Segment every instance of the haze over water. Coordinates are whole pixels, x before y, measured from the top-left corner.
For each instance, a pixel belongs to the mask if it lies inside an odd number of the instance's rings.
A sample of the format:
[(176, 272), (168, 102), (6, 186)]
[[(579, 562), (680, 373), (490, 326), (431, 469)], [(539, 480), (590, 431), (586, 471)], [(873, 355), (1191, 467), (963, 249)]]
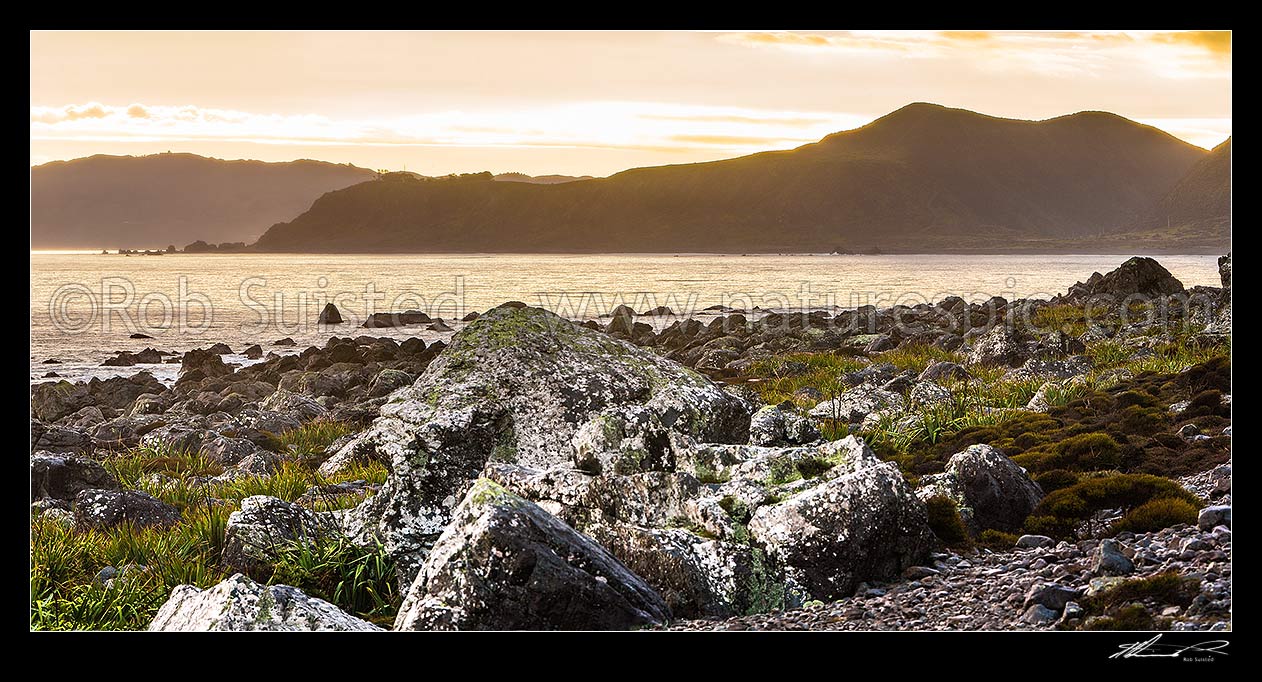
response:
[[(164, 380), (173, 380), (179, 365), (98, 366), (115, 351), (154, 348), (175, 353), (224, 341), (237, 353), (255, 342), (272, 351), (271, 342), (289, 336), (298, 343), (287, 353), (322, 344), (331, 336), (421, 337), (429, 342), (452, 334), (426, 331), (426, 325), (366, 330), (360, 326), (368, 313), (417, 309), (442, 318), (456, 330), (462, 316), (514, 300), (545, 307), (574, 319), (594, 318), (625, 302), (640, 313), (662, 304), (683, 315), (721, 304), (744, 309), (852, 308), (862, 305), (914, 304), (956, 294), (968, 299), (1050, 297), (1097, 272), (1108, 272), (1128, 258), (1122, 255), (886, 255), (882, 256), (552, 255), (209, 255), (175, 254), (156, 257), (32, 252), (31, 257), (31, 381), (52, 370), (71, 380), (151, 371)], [(1216, 256), (1161, 256), (1156, 259), (1187, 286), (1219, 286)], [(315, 324), (325, 301), (335, 301), (347, 323), (333, 326)], [(677, 318), (644, 318), (662, 327)], [(154, 339), (129, 339), (134, 332), (150, 334)], [(41, 364), (48, 358), (58, 358), (63, 365)], [(245, 358), (234, 354), (225, 360), (245, 363)]]

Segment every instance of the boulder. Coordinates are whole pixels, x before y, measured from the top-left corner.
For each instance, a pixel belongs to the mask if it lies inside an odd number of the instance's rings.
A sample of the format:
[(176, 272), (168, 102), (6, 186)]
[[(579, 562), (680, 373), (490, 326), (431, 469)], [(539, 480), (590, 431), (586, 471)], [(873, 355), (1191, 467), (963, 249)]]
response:
[(820, 403), (811, 410), (810, 416), (819, 419), (827, 419), (838, 420), (845, 423), (860, 423), (871, 413), (881, 411), (902, 411), (907, 403), (901, 394), (870, 384), (863, 384), (844, 392), (832, 399)]
[(169, 526), (179, 521), (181, 514), (178, 509), (143, 492), (131, 490), (84, 489), (75, 496), (74, 508), (75, 522), (80, 527), (102, 528), (115, 526), (121, 523), (128, 522), (136, 526)]
[(204, 590), (191, 585), (176, 586), (149, 626), (148, 631), (291, 631), (296, 632), (319, 631), (382, 631), (379, 627), (343, 612), (331, 603), (308, 596), (296, 588), (284, 585), (262, 585), (241, 574), (235, 574), (214, 587)]
[(1132, 573), (1135, 568), (1134, 563), (1122, 551), (1120, 543), (1116, 540), (1111, 538), (1102, 540), (1095, 553), (1092, 562), (1092, 572), (1097, 575), (1108, 576), (1120, 576)]
[(299, 505), (272, 497), (257, 495), (242, 500), (240, 509), (229, 516), (226, 527), (222, 561), (224, 565), (251, 575), (274, 561), (276, 549), (281, 546), (294, 543), (315, 543), (336, 537), (341, 531), (331, 515), (313, 512)]
[[(1231, 527), (1231, 505), (1216, 505), (1204, 508), (1199, 511), (1197, 525), (1202, 530), (1211, 530), (1217, 526), (1221, 526)], [(1231, 485), (1228, 478), (1228, 486)]]
[(120, 486), (115, 478), (97, 461), (89, 458), (72, 455), (59, 455), (46, 452), (36, 452), (30, 457), (31, 499), (51, 498), (61, 500), (73, 500), (79, 492), (88, 489), (115, 490)]
[(38, 419), (31, 419), (31, 451), (47, 451), (53, 453), (90, 453), (94, 447), (92, 438), (85, 432), (52, 424), (48, 424)]
[(1000, 325), (981, 335), (974, 343), (967, 357), (967, 363), (971, 365), (994, 365), (1019, 366), (1030, 357), (1030, 350), (1015, 331), (1005, 326)]
[(1037, 507), (1043, 496), (1043, 491), (1022, 468), (995, 448), (984, 444), (975, 444), (954, 455), (948, 460), (943, 473), (924, 477), (917, 494), (922, 500), (940, 494), (951, 498), (961, 507), (971, 509), (971, 519), (979, 529), (994, 529), (1006, 532), (1018, 531), (1029, 514)]
[(259, 406), (259, 410), (276, 412), (293, 417), (301, 422), (309, 421), (327, 415), (328, 409), (310, 397), (282, 389), (278, 390), (262, 402)]
[(753, 550), (747, 545), (704, 537), (691, 530), (679, 528), (650, 528), (626, 525), (594, 525), (584, 531), (661, 595), (676, 619), (721, 618), (744, 614), (752, 606), (754, 577), (756, 570)]
[(185, 353), (182, 357), (177, 383), (183, 383), (189, 381), (199, 381), (206, 378), (221, 376), (232, 374), (233, 370), (224, 363), (220, 354), (212, 350), (194, 349)]
[(750, 535), (782, 569), (791, 590), (804, 592), (814, 598), (829, 601), (850, 596), (862, 581), (891, 579), (924, 560), (936, 542), (928, 526), (925, 508), (893, 463), (877, 461), (827, 481), (776, 504), (759, 507), (749, 524)]
[(93, 400), (85, 384), (62, 381), (34, 384), (31, 388), (31, 408), (35, 418), (43, 421), (54, 422), (92, 404)]
[(427, 314), (419, 311), (407, 311), (400, 313), (394, 313), (384, 312), (371, 314), (362, 326), (366, 328), (388, 328), (431, 323), (431, 319)]
[(530, 502), (485, 479), (478, 479), (453, 514), (451, 525), (441, 534), (406, 594), (395, 622), (395, 630), (617, 630), (665, 623), (672, 617), (668, 606), (656, 592), (599, 545)]
[(243, 355), (247, 358), (252, 359), (258, 359), (262, 358), (263, 354), (262, 348), (258, 343), (250, 346), (243, 351)]
[(381, 538), (407, 574), (418, 566), (426, 548), (446, 526), (457, 501), (490, 460), (540, 469), (573, 465), (576, 435), (590, 422), (613, 424), (608, 433), (589, 425), (586, 432), (599, 431), (601, 451), (631, 453), (639, 446), (647, 451), (639, 470), (670, 470), (676, 457), (666, 434), (682, 434), (705, 442), (742, 443), (748, 440), (749, 416), (747, 404), (706, 378), (652, 352), (574, 324), (547, 311), (517, 303), (496, 307), (454, 335), (452, 342), (412, 385), (393, 392), (371, 427), (332, 456), (340, 461), (342, 453), (389, 462), (393, 474), (380, 492), (347, 516), (356, 536)]
[(1075, 284), (1061, 300), (1069, 302), (1081, 302), (1098, 299), (1106, 299), (1119, 302), (1123, 299), (1131, 296), (1156, 297), (1180, 293), (1184, 291), (1183, 284), (1153, 258), (1136, 256), (1129, 259), (1116, 269), (1104, 275), (1095, 272), (1086, 282)]
[(337, 307), (332, 302), (328, 302), (323, 308), (317, 320), (318, 324), (329, 325), (340, 324), (344, 321)]
[(384, 396), (399, 388), (410, 384), (415, 378), (412, 374), (396, 369), (384, 369), (373, 377), (368, 386), (368, 395), (376, 397)]
[(749, 444), (763, 446), (786, 445), (799, 445), (817, 442), (822, 436), (811, 422), (795, 413), (791, 406), (765, 406), (752, 416), (750, 426)]

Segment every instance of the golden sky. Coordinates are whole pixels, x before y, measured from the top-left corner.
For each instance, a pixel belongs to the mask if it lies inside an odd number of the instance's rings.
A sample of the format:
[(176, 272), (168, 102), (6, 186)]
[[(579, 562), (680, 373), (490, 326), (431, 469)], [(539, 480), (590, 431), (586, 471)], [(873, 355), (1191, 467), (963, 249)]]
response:
[(790, 148), (856, 127), (913, 101), (927, 101), (1012, 118), (1041, 119), (1084, 110), (1106, 110), (1153, 125), (1204, 148), (1213, 147), (1231, 134), (1231, 35), (1223, 31), (1002, 32), (989, 31), (909, 31), (577, 32), (35, 31), (31, 33), (31, 164), (103, 153), (140, 155), (171, 150), (220, 157), (282, 161), (311, 158), (434, 175), (478, 171), (606, 175), (631, 167), (721, 159), (767, 149)]

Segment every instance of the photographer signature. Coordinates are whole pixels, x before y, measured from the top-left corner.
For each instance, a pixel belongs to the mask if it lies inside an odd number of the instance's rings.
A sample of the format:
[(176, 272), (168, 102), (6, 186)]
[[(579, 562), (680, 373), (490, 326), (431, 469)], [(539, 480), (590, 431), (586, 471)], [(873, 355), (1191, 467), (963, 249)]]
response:
[(1158, 643), (1163, 635), (1159, 634), (1146, 641), (1130, 643), (1121, 645), (1119, 651), (1111, 655), (1109, 659), (1122, 658), (1180, 658), (1187, 654), (1205, 654), (1211, 658), (1217, 654), (1228, 655), (1224, 650), (1230, 643), (1226, 640), (1211, 640), (1191, 645), (1176, 645)]

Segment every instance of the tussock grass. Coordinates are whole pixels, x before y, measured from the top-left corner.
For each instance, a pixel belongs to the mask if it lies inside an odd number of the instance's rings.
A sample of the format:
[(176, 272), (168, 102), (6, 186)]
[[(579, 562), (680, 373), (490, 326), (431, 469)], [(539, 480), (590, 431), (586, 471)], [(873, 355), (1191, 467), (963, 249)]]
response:
[[(146, 628), (173, 588), (184, 583), (208, 589), (228, 576), (221, 564), (228, 517), (246, 497), (263, 494), (293, 502), (313, 487), (358, 480), (382, 484), (390, 472), (377, 462), (356, 464), (329, 478), (317, 472), (314, 454), (351, 429), (346, 423), (314, 423), (279, 437), (281, 442), (291, 446), (272, 475), (211, 480), (225, 469), (210, 457), (161, 445), (145, 446), (107, 456), (103, 462), (124, 488), (142, 490), (182, 510), (182, 520), (168, 528), (142, 528), (127, 524), (102, 529), (70, 527), (38, 516), (31, 521), (31, 628), (39, 630), (133, 630)], [(381, 546), (362, 548), (343, 541), (282, 549), (271, 582), (289, 584), (371, 621), (388, 622), (399, 602), (393, 564)], [(317, 512), (349, 507), (363, 500), (363, 495), (327, 495), (316, 500)], [(108, 565), (119, 569), (130, 564), (140, 566), (106, 587), (94, 579)]]

